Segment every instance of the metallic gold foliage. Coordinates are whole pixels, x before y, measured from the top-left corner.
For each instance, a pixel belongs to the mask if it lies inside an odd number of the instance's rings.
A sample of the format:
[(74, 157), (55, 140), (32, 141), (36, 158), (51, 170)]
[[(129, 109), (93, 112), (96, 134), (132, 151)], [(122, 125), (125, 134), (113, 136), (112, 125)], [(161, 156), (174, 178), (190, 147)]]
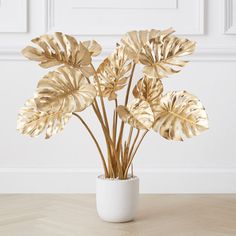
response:
[(46, 132), (45, 139), (49, 138), (53, 135), (63, 130), (65, 125), (71, 117), (73, 113), (64, 113), (63, 111), (59, 110), (55, 112), (50, 111), (46, 112), (39, 111), (36, 106), (35, 101), (34, 99), (28, 99), (24, 107), (20, 110), (17, 121), (17, 129), (23, 134), (33, 137), (37, 136), (43, 132), (44, 131)]
[(88, 83), (85, 77), (77, 70), (64, 66), (52, 72), (49, 72), (44, 78), (39, 81), (36, 94), (35, 99), (37, 106), (40, 111), (57, 111), (61, 110), (64, 112), (79, 112), (83, 110), (93, 102), (96, 95), (96, 90), (94, 86)]
[[(47, 138), (62, 130), (72, 115), (78, 118), (88, 132), (97, 147), (103, 165), (105, 178), (120, 179), (127, 179), (132, 162), (146, 134), (152, 129), (168, 140), (183, 140), (199, 134), (208, 128), (208, 120), (206, 112), (198, 98), (185, 91), (173, 91), (163, 95), (163, 84), (161, 79), (175, 73), (179, 72), (181, 68), (186, 65), (187, 61), (183, 61), (181, 57), (193, 53), (195, 46), (195, 42), (173, 36), (174, 29), (170, 28), (162, 31), (154, 29), (128, 32), (116, 46), (115, 51), (104, 60), (96, 70), (91, 59), (100, 54), (102, 49), (95, 40), (79, 42), (72, 36), (57, 32), (53, 35), (43, 35), (32, 40), (35, 45), (24, 48), (22, 52), (26, 58), (39, 62), (40, 67), (47, 68), (57, 66), (55, 70), (48, 73), (39, 81), (34, 98), (27, 101), (25, 105), (19, 112), (17, 123), (17, 129), (23, 134), (33, 137), (45, 132)], [(96, 118), (99, 123), (105, 139), (106, 151), (101, 147), (100, 143), (82, 115), (78, 114), (91, 104)], [(143, 75), (139, 81), (135, 82), (136, 68), (142, 65)], [(110, 100), (114, 100), (114, 112), (108, 111), (105, 96)], [(127, 85), (123, 99), (119, 99), (117, 93)], [(129, 102), (133, 84), (134, 101)], [(109, 114), (114, 115), (109, 121)]]
[(129, 123), (132, 127), (139, 129), (145, 129), (149, 130), (152, 126), (154, 121), (154, 116), (150, 106), (148, 102), (140, 100), (141, 99), (134, 99), (131, 103), (127, 105), (127, 107), (121, 105), (117, 107), (117, 112), (120, 118), (121, 119), (125, 122)]
[(130, 60), (127, 57), (126, 52), (126, 48), (123, 46), (117, 45), (115, 52), (113, 53), (107, 58), (102, 62), (98, 68), (97, 73), (101, 88), (103, 97), (108, 97), (109, 100), (113, 100), (117, 98), (117, 96), (116, 91), (121, 90), (126, 84), (132, 64)]
[(195, 47), (195, 43), (187, 39), (181, 39), (173, 36), (169, 36), (164, 38), (158, 37), (152, 39), (142, 48), (139, 59), (140, 63), (144, 64), (143, 73), (152, 78), (157, 78), (162, 79), (160, 78), (166, 77), (170, 74), (176, 73), (181, 70), (175, 68), (182, 67), (186, 65), (187, 61), (180, 60), (179, 57), (193, 53)]
[(162, 39), (174, 32), (175, 31), (171, 28), (168, 29), (163, 31), (152, 29), (151, 30), (135, 31), (128, 32), (121, 40), (122, 44), (126, 46), (127, 48), (127, 54), (130, 59), (133, 59), (137, 64), (139, 61), (139, 57), (142, 47), (147, 44), (148, 41), (153, 38), (159, 37)]
[(91, 55), (92, 56), (94, 57), (99, 55), (101, 53), (102, 49), (101, 45), (96, 42), (95, 40), (90, 40), (92, 41), (88, 40), (90, 41), (83, 41), (82, 44), (87, 48)]
[(33, 43), (36, 44), (36, 47), (28, 46), (22, 50), (23, 55), (30, 60), (39, 61), (39, 65), (44, 68), (47, 68), (63, 64), (72, 66), (80, 69), (86, 76), (90, 76), (93, 72), (92, 68), (90, 66), (91, 60), (91, 56), (97, 56), (101, 51), (101, 46), (95, 41), (87, 41), (78, 43), (75, 38), (69, 35), (64, 34), (57, 32), (53, 35), (43, 35), (32, 40)]
[(157, 110), (158, 115), (155, 118), (153, 129), (161, 134), (164, 138), (172, 140), (182, 141), (187, 138), (200, 134), (204, 130), (208, 129), (208, 120), (207, 115), (205, 109), (197, 97), (185, 91), (172, 91), (174, 92), (169, 92), (161, 98), (160, 103)]
[(139, 98), (140, 99), (148, 102), (155, 116), (156, 111), (156, 107), (159, 103), (163, 90), (163, 86), (161, 80), (154, 78), (150, 78), (146, 76), (143, 77), (143, 78), (138, 81), (133, 90), (133, 94), (135, 98)]

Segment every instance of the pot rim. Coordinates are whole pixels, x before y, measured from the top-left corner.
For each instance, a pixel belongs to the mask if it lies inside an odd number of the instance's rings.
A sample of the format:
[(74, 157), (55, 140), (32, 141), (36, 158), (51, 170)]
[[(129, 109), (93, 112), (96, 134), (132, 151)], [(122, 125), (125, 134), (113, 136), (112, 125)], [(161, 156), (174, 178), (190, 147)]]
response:
[(111, 182), (131, 182), (139, 180), (140, 179), (136, 176), (132, 176), (132, 178), (129, 174), (129, 177), (126, 179), (110, 178), (106, 178), (105, 179), (104, 174), (99, 175), (97, 176), (97, 180)]

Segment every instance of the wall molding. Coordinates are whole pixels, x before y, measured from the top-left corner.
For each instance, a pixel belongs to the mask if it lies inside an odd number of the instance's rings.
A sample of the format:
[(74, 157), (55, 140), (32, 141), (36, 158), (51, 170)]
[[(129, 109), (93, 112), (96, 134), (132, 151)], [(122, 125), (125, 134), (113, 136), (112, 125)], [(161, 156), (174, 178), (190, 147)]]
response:
[[(100, 169), (82, 168), (0, 168), (0, 193), (83, 193), (95, 193), (95, 182), (96, 176), (100, 173)], [(236, 168), (229, 169), (205, 168), (152, 168), (150, 169), (136, 169), (135, 174), (140, 177), (140, 192), (143, 193), (236, 193), (236, 186), (235, 182), (236, 176)]]
[[(193, 27), (189, 27), (187, 32), (185, 28), (184, 30), (178, 29), (179, 35), (204, 35), (205, 5), (205, 0), (197, 0), (198, 9), (194, 9), (195, 11), (198, 10), (198, 15), (197, 24), (198, 26), (195, 30)], [(51, 32), (60, 30), (64, 30), (62, 25), (57, 26), (55, 22), (56, 13), (55, 11), (55, 7), (58, 2), (54, 0), (45, 0), (46, 4), (45, 3), (46, 21), (46, 27), (45, 32)], [(125, 7), (120, 7), (115, 10), (141, 10), (146, 11), (161, 10), (165, 10), (165, 11), (169, 9), (171, 11), (176, 10), (176, 11), (180, 10), (182, 16), (183, 15), (180, 6), (183, 6), (184, 0), (175, 0), (174, 6), (164, 7), (160, 6), (160, 7), (155, 6), (151, 8), (147, 7), (135, 7), (127, 6), (127, 2)], [(97, 27), (90, 30), (88, 30), (89, 27), (83, 27), (83, 25), (80, 29), (80, 35), (84, 35), (88, 36), (89, 35), (103, 36), (108, 35), (117, 36), (121, 36), (121, 34), (117, 33), (117, 30), (112, 33), (114, 27), (110, 28), (106, 27), (102, 30), (95, 31)], [(73, 11), (78, 10), (88, 10), (86, 11), (93, 10), (108, 10), (116, 9), (113, 7), (109, 7), (101, 6), (97, 7), (90, 4), (86, 3), (88, 5), (76, 6), (71, 6), (70, 9), (71, 13), (69, 15), (73, 13)], [(78, 35), (73, 29), (69, 28), (73, 35)], [(164, 0), (158, 4), (165, 5)], [(67, 29), (71, 26), (69, 25), (71, 24), (67, 25)], [(187, 10), (185, 14), (189, 14)], [(166, 11), (164, 15), (168, 14)]]
[[(94, 2), (91, 1), (91, 0), (87, 0), (84, 2), (79, 2), (79, 6), (77, 5), (71, 7), (74, 9), (98, 9), (119, 10), (124, 10), (129, 9), (133, 10), (140, 9), (148, 10), (153, 9), (177, 9), (179, 4), (179, 0), (175, 0), (155, 1), (150, 0), (152, 4), (148, 4), (150, 3), (149, 0), (145, 1), (145, 7), (142, 2), (140, 5), (140, 2), (136, 1), (135, 2), (135, 6), (134, 6), (132, 1), (127, 1), (123, 7), (121, 6), (119, 1), (105, 0), (99, 2), (99, 4), (100, 5), (94, 6)], [(54, 0), (49, 0), (52, 1), (56, 1)]]
[[(194, 55), (187, 57), (191, 61), (236, 61), (236, 48), (230, 48), (217, 47), (213, 48), (199, 48)], [(27, 59), (20, 53), (22, 49), (23, 48), (10, 48), (12, 49), (4, 48), (0, 48), (0, 61), (26, 61)], [(104, 48), (102, 54), (97, 57), (93, 58), (95, 62), (101, 62), (106, 56), (110, 54), (113, 50), (112, 48)]]
[(234, 13), (235, 15), (234, 8), (236, 9), (236, 6), (233, 4), (236, 4), (236, 2), (233, 0), (224, 0), (224, 34), (228, 35), (235, 34), (236, 34), (236, 23), (234, 19)]
[[(200, 45), (205, 48), (198, 48), (196, 53), (192, 56), (188, 57), (193, 61), (236, 61), (236, 49), (234, 43), (232, 46), (228, 45), (211, 45)], [(55, 14), (54, 10), (57, 3), (55, 0), (43, 0), (42, 3), (43, 4), (42, 9), (44, 14), (42, 18), (46, 34), (53, 29), (55, 25), (54, 18), (55, 20)], [(222, 7), (222, 12), (224, 12), (224, 34), (236, 34), (236, 25), (233, 21), (233, 7), (232, 9), (233, 0), (224, 0), (224, 10)], [(26, 60), (20, 53), (25, 44), (20, 47), (20, 45), (16, 46), (12, 48), (5, 48), (4, 45), (0, 45), (0, 61), (21, 61)], [(101, 33), (99, 36), (99, 40), (104, 42), (104, 52), (99, 57), (95, 58), (95, 61), (99, 62), (105, 58), (103, 57), (107, 55), (113, 50), (109, 44), (107, 39), (111, 37), (116, 38), (118, 35), (111, 34), (108, 38), (106, 34)], [(198, 34), (204, 34), (204, 21), (205, 9), (206, 5), (204, 0), (198, 0), (198, 5), (197, 9), (201, 9), (197, 12), (199, 13), (199, 17), (195, 17), (199, 19)], [(173, 0), (173, 4), (171, 0), (169, 4), (168, 9), (163, 9), (166, 10), (174, 11), (177, 9), (181, 8), (182, 0)], [(83, 7), (91, 7), (92, 0), (91, 0), (89, 4), (86, 0)], [(89, 35), (92, 37), (97, 36), (97, 35)], [(191, 36), (191, 32), (190, 34), (185, 36)], [(27, 3), (27, 0), (22, 0)], [(167, 4), (166, 2), (160, 4)], [(29, 34), (24, 34), (27, 36)], [(130, 8), (133, 6), (129, 6)]]

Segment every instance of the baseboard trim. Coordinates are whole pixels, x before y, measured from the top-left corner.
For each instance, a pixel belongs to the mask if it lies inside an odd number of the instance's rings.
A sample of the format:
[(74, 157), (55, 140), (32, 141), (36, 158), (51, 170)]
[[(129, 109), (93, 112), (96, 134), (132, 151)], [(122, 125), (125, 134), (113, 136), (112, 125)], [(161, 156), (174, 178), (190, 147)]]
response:
[[(95, 193), (95, 178), (100, 173), (100, 169), (82, 168), (0, 168), (0, 193)], [(140, 179), (140, 192), (143, 193), (236, 193), (236, 169), (227, 169), (191, 168), (154, 168), (150, 169), (137, 169), (135, 173)]]

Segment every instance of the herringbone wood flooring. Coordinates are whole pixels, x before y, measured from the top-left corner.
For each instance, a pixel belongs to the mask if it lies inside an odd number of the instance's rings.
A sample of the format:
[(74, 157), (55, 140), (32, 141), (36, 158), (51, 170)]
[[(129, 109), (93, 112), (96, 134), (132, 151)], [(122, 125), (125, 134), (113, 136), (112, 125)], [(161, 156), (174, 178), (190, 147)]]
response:
[(67, 194), (19, 194), (15, 195), (0, 195), (0, 236), (109, 236), (126, 236), (130, 235), (139, 236), (236, 236), (236, 195), (141, 195), (139, 210), (136, 220), (132, 222), (119, 224), (107, 223), (100, 220), (95, 211), (95, 195)]

